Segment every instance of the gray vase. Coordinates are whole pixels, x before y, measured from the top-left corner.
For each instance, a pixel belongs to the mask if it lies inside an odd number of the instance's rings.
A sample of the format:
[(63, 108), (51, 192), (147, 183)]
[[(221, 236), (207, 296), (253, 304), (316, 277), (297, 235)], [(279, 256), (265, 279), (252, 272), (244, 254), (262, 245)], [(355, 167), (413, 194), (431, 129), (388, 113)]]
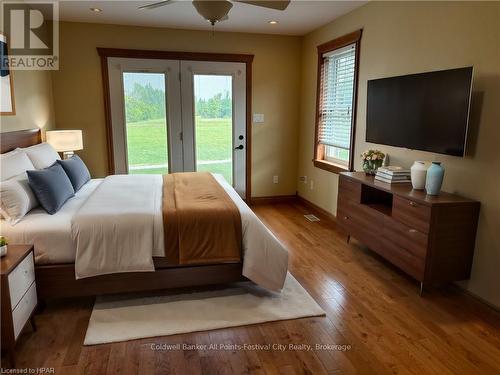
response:
[(425, 190), (428, 195), (438, 195), (440, 192), (444, 177), (445, 169), (441, 166), (441, 162), (432, 162), (431, 166), (428, 168), (426, 178)]

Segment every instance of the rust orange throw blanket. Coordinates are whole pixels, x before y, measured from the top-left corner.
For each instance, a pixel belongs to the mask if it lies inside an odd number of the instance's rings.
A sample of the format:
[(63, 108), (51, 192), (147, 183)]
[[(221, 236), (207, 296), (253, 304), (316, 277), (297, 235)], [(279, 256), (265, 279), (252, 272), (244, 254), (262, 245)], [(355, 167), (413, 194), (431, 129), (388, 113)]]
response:
[(168, 174), (163, 177), (163, 200), (162, 204), (165, 242), (165, 255), (169, 263), (182, 264), (200, 264), (241, 261), (242, 237), (241, 217), (237, 207), (223, 188), (210, 173), (202, 172)]

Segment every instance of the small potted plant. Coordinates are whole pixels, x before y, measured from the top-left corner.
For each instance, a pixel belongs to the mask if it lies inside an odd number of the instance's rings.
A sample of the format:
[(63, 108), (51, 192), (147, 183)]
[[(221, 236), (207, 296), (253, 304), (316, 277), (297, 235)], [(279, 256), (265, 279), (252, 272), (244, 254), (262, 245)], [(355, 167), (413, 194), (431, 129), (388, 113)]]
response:
[(375, 175), (378, 168), (382, 166), (385, 155), (384, 153), (378, 150), (369, 150), (362, 153), (361, 156), (363, 164), (363, 169), (367, 175)]
[(0, 236), (0, 256), (3, 256), (7, 254), (7, 247), (8, 243), (7, 239), (3, 236)]

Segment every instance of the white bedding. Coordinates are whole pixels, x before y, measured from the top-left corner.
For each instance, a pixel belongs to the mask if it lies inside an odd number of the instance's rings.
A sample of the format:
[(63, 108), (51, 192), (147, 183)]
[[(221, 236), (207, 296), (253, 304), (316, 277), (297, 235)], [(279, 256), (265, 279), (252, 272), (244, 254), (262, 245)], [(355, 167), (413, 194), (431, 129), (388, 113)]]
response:
[[(76, 246), (72, 238), (71, 229), (71, 220), (77, 211), (100, 184), (103, 179), (93, 179), (87, 183), (77, 192), (73, 198), (69, 199), (57, 214), (50, 215), (40, 207), (32, 210), (15, 226), (11, 225), (5, 220), (1, 219), (0, 230), (0, 234), (7, 237), (11, 243), (27, 243), (34, 244), (36, 264), (55, 264), (74, 263), (76, 256)], [(164, 256), (164, 250), (163, 229), (161, 211), (155, 217), (155, 233), (153, 253), (154, 256)], [(161, 204), (161, 200), (157, 203)]]
[(214, 174), (214, 176), (227, 192), (239, 209), (242, 222), (243, 246), (243, 275), (257, 284), (270, 290), (278, 291), (282, 289), (285, 281), (288, 269), (288, 252), (281, 243), (263, 223), (259, 219), (222, 175)]
[(137, 272), (154, 271), (153, 254), (154, 238), (160, 234), (163, 238), (163, 229), (162, 220), (154, 220), (162, 216), (162, 189), (163, 179), (161, 175), (113, 175), (105, 178), (86, 202), (75, 214), (71, 221), (72, 233), (76, 246), (75, 274), (77, 278), (89, 277), (120, 272)]
[(14, 226), (10, 225), (7, 221), (1, 220), (1, 234), (9, 239), (9, 243), (25, 243), (34, 244), (35, 251), (36, 264), (47, 264), (70, 263), (74, 262), (76, 250), (71, 234), (71, 219), (76, 212), (100, 183), (103, 179), (94, 179), (85, 184), (55, 215), (50, 215), (40, 207), (32, 210), (18, 223)]
[[(41, 209), (32, 210), (17, 226), (12, 226), (2, 220), (1, 234), (7, 236), (12, 243), (33, 243), (35, 247), (36, 263), (41, 264), (70, 263), (76, 261), (77, 245), (73, 238), (77, 238), (88, 229), (83, 228), (92, 221), (92, 215), (99, 215), (99, 206), (112, 196), (109, 191), (99, 191), (98, 187), (104, 180), (94, 179), (89, 182), (54, 215), (49, 215)], [(244, 259), (243, 260), (243, 275), (260, 285), (271, 290), (280, 290), (286, 277), (288, 262), (288, 253), (281, 244), (256, 216), (235, 191), (220, 175), (214, 175), (218, 182), (222, 185), (239, 209), (242, 221)], [(164, 256), (164, 245), (161, 203), (161, 176), (148, 176), (152, 199), (143, 213), (150, 210), (153, 215), (152, 221), (148, 219), (150, 229), (141, 228), (149, 232), (141, 240), (147, 242), (146, 237), (154, 236), (149, 243), (153, 243), (153, 256)], [(103, 220), (104, 225), (121, 233), (112, 236), (113, 247), (118, 250), (129, 238), (122, 232), (131, 226), (121, 226)], [(92, 242), (92, 232), (87, 232), (83, 244), (93, 246), (99, 242)], [(121, 196), (116, 199), (114, 203), (125, 202), (132, 197), (123, 190)], [(84, 271), (79, 277), (108, 273), (93, 269), (86, 275)], [(146, 176), (129, 175), (121, 177), (126, 186), (126, 178), (138, 179)], [(78, 219), (77, 211), (81, 214), (76, 227), (71, 228), (71, 222)], [(137, 208), (141, 201), (139, 198), (133, 205)], [(146, 249), (143, 255), (151, 254), (151, 250)], [(153, 270), (148, 265), (142, 270)], [(79, 235), (77, 230), (83, 230)], [(89, 206), (85, 207), (88, 199)]]

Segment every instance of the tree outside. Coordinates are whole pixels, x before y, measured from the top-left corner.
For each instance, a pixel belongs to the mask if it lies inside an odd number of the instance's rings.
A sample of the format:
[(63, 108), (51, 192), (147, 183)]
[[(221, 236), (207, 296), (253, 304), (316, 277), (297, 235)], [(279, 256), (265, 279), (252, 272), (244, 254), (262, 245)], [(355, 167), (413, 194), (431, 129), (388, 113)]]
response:
[[(142, 83), (137, 82), (139, 77), (135, 76), (128, 80), (127, 75), (151, 75), (155, 73), (124, 73), (125, 93), (125, 107), (129, 174), (161, 174), (168, 173), (168, 151), (165, 97), (165, 89), (160, 84)], [(222, 174), (228, 182), (232, 182), (232, 99), (229, 91), (215, 93), (212, 97), (196, 97), (195, 102), (196, 153), (198, 171), (208, 171)]]

